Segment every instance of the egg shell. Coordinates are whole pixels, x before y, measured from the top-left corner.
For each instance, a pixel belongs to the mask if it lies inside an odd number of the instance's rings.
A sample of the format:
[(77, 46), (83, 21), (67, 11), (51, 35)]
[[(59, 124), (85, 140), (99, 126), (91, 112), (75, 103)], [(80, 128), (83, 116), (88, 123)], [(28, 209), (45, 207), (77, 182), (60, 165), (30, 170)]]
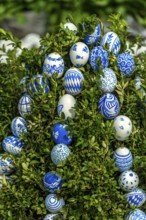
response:
[(59, 78), (63, 75), (64, 69), (64, 61), (61, 55), (55, 52), (53, 52), (46, 56), (43, 66), (43, 72), (47, 73), (48, 76), (53, 76), (51, 75), (57, 73), (57, 78)]
[(62, 111), (65, 115), (65, 119), (69, 118), (67, 117), (72, 118), (76, 117), (75, 116), (75, 109), (74, 109), (76, 101), (74, 97), (73, 96), (69, 94), (64, 94), (66, 95), (63, 95), (60, 99), (58, 103), (57, 109), (59, 117), (60, 116), (61, 116)]
[(67, 146), (67, 145), (62, 144), (58, 144), (54, 146), (51, 152), (51, 159), (54, 164), (57, 165), (66, 159), (67, 159), (70, 153), (70, 150)]
[(117, 140), (122, 141), (126, 140), (130, 135), (132, 132), (132, 123), (129, 117), (122, 115), (117, 116), (114, 120), (113, 124), (113, 128), (115, 133), (115, 136)]
[(31, 98), (28, 94), (24, 94), (19, 101), (18, 105), (18, 109), (21, 116), (24, 117), (26, 115), (31, 113), (31, 104), (33, 100)]
[(58, 215), (56, 214), (47, 214), (43, 220), (55, 220), (55, 218), (54, 217)]
[(15, 155), (19, 154), (24, 146), (24, 142), (21, 140), (18, 139), (20, 138), (13, 136), (9, 136), (7, 137), (3, 140), (2, 145), (3, 150), (7, 152)]
[(120, 40), (117, 34), (113, 32), (109, 32), (105, 34), (101, 40), (101, 46), (109, 45), (108, 46), (108, 51), (114, 54), (115, 56), (118, 55), (118, 54), (120, 50), (121, 46)]
[(124, 75), (126, 77), (130, 76), (133, 72), (134, 71), (135, 63), (133, 55), (126, 53), (121, 53), (123, 54), (119, 54), (117, 58), (117, 64), (118, 68)]
[(98, 106), (100, 112), (104, 117), (108, 119), (112, 119), (116, 117), (118, 114), (120, 109), (119, 102), (115, 95), (111, 93), (107, 93), (105, 94), (101, 97), (99, 101)]
[(143, 211), (139, 209), (134, 209), (136, 210), (132, 210), (126, 218), (125, 220), (146, 220), (146, 216), (144, 212)]
[(51, 194), (47, 195), (47, 196), (45, 200), (45, 205), (48, 211), (52, 213), (56, 213), (62, 209), (65, 204), (64, 200), (63, 198), (59, 199), (58, 199), (56, 194)]
[(108, 67), (109, 62), (108, 59), (108, 55), (107, 51), (106, 51), (100, 46), (96, 46), (91, 50), (89, 58), (89, 62), (91, 66), (94, 71), (98, 71), (99, 67), (99, 64), (97, 64), (97, 61), (100, 61), (101, 63), (102, 68), (104, 68)]
[(88, 61), (89, 55), (89, 49), (87, 45), (82, 42), (78, 42), (74, 44), (71, 48), (69, 53), (70, 59), (73, 65), (77, 67), (81, 67), (85, 65)]
[(57, 190), (59, 190), (62, 186), (63, 181), (61, 177), (61, 176), (56, 175), (56, 173), (52, 171), (49, 172), (44, 176), (43, 181), (44, 186), (48, 191), (52, 193), (56, 191)]
[(27, 122), (21, 117), (16, 117), (12, 120), (11, 125), (11, 130), (14, 136), (19, 137), (23, 132), (27, 132)]
[(134, 189), (131, 193), (130, 191), (126, 196), (127, 201), (130, 206), (133, 207), (140, 207), (144, 203), (146, 199), (146, 195), (144, 191), (138, 188)]
[(132, 166), (133, 160), (132, 155), (129, 149), (125, 147), (120, 147), (114, 152), (114, 156), (115, 164), (118, 168), (120, 172), (126, 171), (130, 169)]
[(72, 136), (70, 136), (68, 131), (66, 130), (67, 124), (56, 123), (53, 127), (52, 132), (52, 136), (53, 140), (56, 144), (60, 144), (62, 143), (66, 145), (70, 145), (70, 144), (72, 141)]
[(77, 28), (73, 23), (69, 22), (68, 22), (64, 24), (64, 28), (66, 28), (71, 31), (74, 31), (76, 33), (77, 32)]
[(93, 33), (86, 36), (83, 40), (85, 44), (90, 45), (95, 44), (99, 39), (101, 35), (101, 29), (100, 24), (96, 26), (94, 32)]
[(119, 184), (121, 188), (125, 191), (128, 191), (129, 192), (137, 188), (137, 187), (139, 183), (139, 178), (137, 174), (131, 170), (126, 171), (122, 172), (119, 178)]
[(75, 68), (71, 68), (67, 70), (64, 76), (64, 83), (63, 81), (64, 88), (67, 93), (72, 95), (76, 95), (80, 93), (81, 93), (83, 86), (84, 77), (82, 73), (79, 69)]
[(117, 79), (116, 75), (113, 70), (109, 68), (107, 68), (103, 69), (103, 71), (104, 75), (100, 77), (101, 83), (101, 87), (102, 91), (106, 93), (113, 92), (117, 84)]
[(1, 154), (0, 156), (0, 175), (7, 175), (11, 174), (14, 170), (14, 166), (12, 160), (9, 158), (4, 158)]

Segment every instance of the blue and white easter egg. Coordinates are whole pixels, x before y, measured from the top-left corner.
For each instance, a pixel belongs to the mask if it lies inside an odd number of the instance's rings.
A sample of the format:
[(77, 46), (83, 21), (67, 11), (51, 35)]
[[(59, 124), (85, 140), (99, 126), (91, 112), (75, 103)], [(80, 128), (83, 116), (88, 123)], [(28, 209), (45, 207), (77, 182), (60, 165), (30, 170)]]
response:
[(139, 183), (139, 178), (137, 174), (131, 170), (126, 171), (122, 172), (119, 178), (119, 184), (121, 188), (125, 191), (131, 191), (137, 188), (137, 187)]
[(0, 157), (0, 175), (7, 175), (11, 174), (14, 170), (14, 166), (12, 160), (13, 159), (8, 158), (4, 158), (1, 154)]
[(52, 132), (53, 141), (57, 144), (61, 144), (62, 143), (66, 145), (70, 145), (70, 144), (72, 141), (72, 136), (69, 135), (69, 131), (66, 130), (67, 124), (56, 123), (53, 127)]
[(2, 145), (3, 150), (9, 153), (17, 155), (15, 154), (19, 154), (24, 146), (24, 142), (21, 140), (18, 139), (20, 138), (13, 136), (9, 136), (7, 137), (3, 140)]
[(55, 218), (54, 217), (58, 215), (56, 214), (47, 214), (43, 220), (55, 220)]
[(134, 58), (132, 54), (124, 53), (120, 54), (119, 54), (117, 58), (117, 64), (118, 68), (124, 75), (126, 77), (130, 76), (133, 72), (134, 71), (135, 63)]
[(52, 213), (56, 213), (62, 209), (65, 204), (65, 203), (63, 198), (59, 199), (58, 199), (56, 194), (50, 194), (46, 197), (45, 201), (45, 205), (48, 211)]
[(67, 70), (64, 76), (64, 83), (63, 81), (64, 88), (67, 93), (72, 95), (76, 95), (80, 93), (82, 91), (83, 85), (84, 77), (82, 73), (79, 69), (75, 68), (71, 68)]
[(27, 91), (29, 91), (34, 92), (32, 93), (39, 92), (42, 88), (44, 92), (44, 93), (48, 93), (50, 91), (49, 82), (47, 78), (45, 80), (43, 76), (44, 75), (39, 74), (32, 77), (32, 82), (28, 83), (27, 86)]
[(101, 83), (101, 87), (102, 91), (106, 93), (113, 92), (117, 84), (117, 79), (116, 75), (113, 70), (109, 68), (107, 68), (103, 69), (103, 71), (104, 75), (100, 77)]
[(19, 101), (18, 105), (18, 109), (21, 116), (24, 117), (24, 115), (30, 114), (31, 112), (31, 104), (33, 100), (31, 98), (28, 94), (24, 94), (26, 95), (23, 95)]
[(52, 171), (49, 172), (44, 176), (43, 181), (44, 186), (48, 191), (52, 193), (56, 191), (57, 190), (59, 190), (62, 186), (63, 181), (61, 177), (61, 176), (56, 175), (56, 173)]
[(82, 42), (78, 42), (74, 44), (71, 48), (69, 53), (70, 59), (73, 65), (77, 67), (79, 67), (83, 66), (88, 62), (89, 54), (89, 49), (87, 45)]
[(129, 149), (125, 147), (119, 147), (114, 153), (114, 157), (115, 163), (118, 168), (120, 172), (126, 171), (130, 169), (132, 167), (133, 159), (132, 155)]
[(70, 31), (74, 31), (76, 33), (77, 32), (77, 28), (73, 23), (69, 22), (68, 22), (64, 24), (64, 28), (69, 30)]
[(27, 122), (21, 117), (16, 117), (12, 120), (11, 125), (11, 130), (14, 136), (19, 137), (23, 132), (27, 132)]
[(144, 212), (139, 209), (134, 209), (136, 210), (132, 210), (126, 218), (125, 220), (146, 220), (146, 216)]
[(106, 33), (103, 37), (101, 41), (101, 46), (103, 46), (107, 45), (108, 47), (108, 51), (115, 55), (115, 56), (118, 55), (118, 54), (120, 50), (121, 46), (120, 40), (117, 34), (113, 32), (110, 32)]
[(98, 105), (99, 110), (104, 117), (108, 119), (112, 119), (116, 117), (118, 115), (120, 108), (119, 102), (115, 95), (111, 93), (107, 93), (103, 95), (100, 99)]
[(83, 39), (84, 43), (88, 45), (95, 44), (99, 39), (101, 35), (101, 29), (100, 24), (96, 26), (94, 32), (93, 33), (88, 35)]
[(106, 68), (107, 67), (109, 63), (108, 58), (108, 53), (100, 46), (96, 46), (91, 50), (89, 58), (89, 62), (91, 66), (94, 71), (98, 71), (99, 67), (99, 63), (98, 65), (97, 62), (98, 60), (101, 64), (102, 68)]
[(31, 77), (28, 76), (23, 77), (20, 81), (19, 86), (20, 84), (22, 93), (26, 93), (27, 91), (27, 85), (26, 87), (27, 83), (27, 80)]
[(56, 165), (57, 165), (66, 159), (67, 159), (70, 153), (70, 150), (67, 145), (63, 144), (58, 144), (54, 146), (51, 152), (51, 156), (52, 162)]
[(114, 129), (116, 139), (120, 141), (124, 141), (125, 140), (129, 137), (132, 132), (132, 123), (129, 117), (122, 115), (117, 116), (114, 120), (113, 125), (113, 131)]
[(57, 109), (58, 113), (58, 114), (60, 117), (62, 112), (63, 112), (65, 116), (65, 119), (70, 118), (74, 118), (75, 116), (75, 109), (74, 109), (76, 101), (74, 97), (73, 96), (69, 94), (64, 94), (66, 95), (63, 95), (60, 99), (58, 103)]
[(146, 199), (146, 195), (144, 191), (140, 189), (137, 188), (135, 189), (131, 192), (129, 192), (126, 196), (128, 204), (133, 207), (140, 207), (144, 203)]
[(47, 73), (48, 76), (52, 76), (52, 74), (57, 73), (57, 78), (59, 78), (63, 75), (64, 69), (64, 61), (61, 55), (55, 52), (53, 52), (46, 56), (43, 66), (43, 72)]

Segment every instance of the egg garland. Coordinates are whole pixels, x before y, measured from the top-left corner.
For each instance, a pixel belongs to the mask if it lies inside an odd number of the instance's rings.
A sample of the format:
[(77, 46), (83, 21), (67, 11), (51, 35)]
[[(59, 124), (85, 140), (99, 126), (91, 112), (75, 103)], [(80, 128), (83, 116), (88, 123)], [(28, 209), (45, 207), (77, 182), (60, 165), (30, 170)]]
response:
[(116, 75), (112, 69), (108, 68), (104, 68), (103, 71), (103, 75), (104, 73), (103, 77), (102, 74), (100, 78), (101, 84), (101, 90), (106, 93), (110, 93), (114, 91), (117, 84), (117, 79)]
[(140, 207), (144, 203), (146, 199), (146, 195), (144, 191), (140, 189), (137, 188), (135, 189), (131, 192), (126, 195), (126, 197), (128, 204), (132, 207)]
[(62, 199), (64, 198), (58, 199), (56, 194), (50, 194), (46, 197), (45, 201), (45, 205), (48, 211), (52, 213), (56, 213), (62, 209), (65, 204), (64, 200)]
[(19, 137), (23, 132), (27, 132), (27, 123), (24, 118), (20, 117), (16, 117), (12, 120), (11, 125), (11, 130), (14, 136)]
[(68, 131), (66, 129), (68, 125), (66, 124), (56, 123), (53, 127), (52, 132), (52, 136), (53, 140), (56, 144), (60, 144), (62, 143), (66, 145), (70, 145), (72, 141), (72, 136), (70, 136)]
[(44, 176), (43, 181), (44, 186), (49, 192), (53, 193), (57, 190), (59, 190), (62, 186), (63, 181), (61, 177), (55, 174), (57, 173), (51, 171), (49, 172)]

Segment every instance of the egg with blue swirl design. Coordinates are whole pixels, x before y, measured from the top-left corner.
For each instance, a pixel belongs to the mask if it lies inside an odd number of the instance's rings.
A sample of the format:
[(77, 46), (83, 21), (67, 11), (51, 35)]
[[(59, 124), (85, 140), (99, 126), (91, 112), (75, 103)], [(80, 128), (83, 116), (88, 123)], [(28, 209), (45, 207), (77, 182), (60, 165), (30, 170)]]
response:
[(67, 126), (67, 124), (56, 123), (53, 127), (52, 132), (53, 141), (57, 144), (61, 144), (62, 143), (66, 145), (69, 145), (72, 141), (72, 136), (69, 135), (69, 131), (66, 130)]
[(135, 63), (133, 55), (126, 53), (121, 53), (123, 54), (119, 54), (117, 58), (117, 64), (118, 68), (124, 75), (126, 77), (130, 76), (133, 72), (134, 71)]
[(100, 24), (96, 26), (94, 32), (93, 33), (86, 36), (83, 40), (85, 44), (90, 45), (95, 44), (99, 39), (101, 35), (101, 29)]
[(1, 154), (0, 157), (0, 175), (7, 175), (11, 174), (14, 170), (14, 166), (12, 160), (13, 159), (8, 158), (4, 158)]
[(118, 168), (120, 172), (126, 171), (130, 169), (132, 166), (133, 160), (132, 155), (129, 149), (125, 147), (120, 147), (114, 152), (114, 156), (115, 164)]
[(64, 69), (64, 61), (61, 55), (55, 52), (53, 52), (46, 56), (43, 66), (43, 72), (47, 73), (48, 76), (53, 76), (51, 75), (57, 73), (57, 78), (59, 78), (63, 75)]
[(98, 105), (99, 110), (104, 117), (108, 119), (112, 119), (116, 117), (118, 114), (120, 109), (119, 102), (115, 95), (111, 93), (107, 93), (103, 95), (100, 99)]
[(57, 214), (47, 214), (43, 220), (55, 220), (54, 216), (55, 218), (57, 216)]
[(113, 70), (109, 68), (107, 68), (103, 69), (103, 71), (104, 75), (102, 77), (102, 74), (100, 78), (101, 82), (101, 87), (102, 91), (106, 93), (113, 92), (117, 84), (117, 79), (116, 75)]
[(43, 181), (44, 186), (48, 191), (52, 193), (56, 191), (57, 190), (59, 190), (62, 186), (63, 181), (61, 177), (61, 176), (56, 175), (56, 173), (52, 171), (49, 172), (44, 176)]
[(20, 141), (19, 138), (14, 136), (9, 136), (7, 137), (3, 140), (2, 145), (3, 150), (7, 152), (15, 155), (19, 154), (22, 150), (23, 146), (24, 148), (24, 143), (21, 139)]
[(108, 50), (108, 51), (115, 55), (115, 56), (118, 55), (119, 51), (120, 51), (121, 45), (120, 40), (117, 34), (113, 32), (109, 32), (105, 34), (101, 40), (101, 46), (106, 46), (107, 44)]
[(57, 165), (66, 159), (67, 159), (68, 155), (69, 157), (70, 151), (70, 149), (66, 146), (68, 145), (62, 144), (58, 144), (54, 146), (51, 152), (51, 156), (52, 162), (56, 165)]
[[(101, 65), (102, 68), (106, 68), (107, 67), (109, 63), (108, 59), (108, 55), (107, 51), (106, 51), (100, 46), (96, 46), (91, 50), (89, 58), (89, 62), (91, 66), (94, 71), (98, 71), (99, 67), (99, 65)], [(101, 63), (101, 64), (97, 64), (97, 62)]]
[(19, 137), (23, 132), (27, 132), (27, 122), (21, 117), (16, 117), (12, 120), (11, 125), (11, 130), (14, 136)]
[(70, 59), (73, 65), (77, 67), (79, 67), (83, 66), (88, 62), (89, 54), (89, 49), (87, 45), (85, 43), (81, 42), (78, 42), (74, 44), (71, 48), (69, 53)]
[(137, 174), (131, 170), (126, 171), (122, 172), (119, 178), (119, 184), (121, 188), (125, 191), (131, 191), (137, 188), (137, 187), (139, 183), (139, 178)]
[(131, 211), (128, 216), (127, 216), (125, 220), (146, 220), (146, 216), (144, 212), (143, 211), (139, 209), (134, 209), (136, 210)]
[(26, 115), (31, 113), (31, 104), (33, 100), (31, 98), (28, 94), (24, 94), (19, 101), (18, 105), (18, 109), (21, 116), (24, 117)]
[(83, 85), (84, 77), (82, 73), (79, 69), (75, 68), (71, 68), (67, 70), (64, 76), (64, 83), (63, 81), (64, 88), (67, 93), (72, 95), (76, 95), (80, 93), (82, 91)]
[(65, 204), (65, 203), (63, 198), (59, 199), (58, 199), (56, 194), (50, 194), (46, 197), (45, 201), (45, 205), (48, 211), (52, 213), (56, 213), (62, 209)]
[(146, 195), (144, 191), (138, 188), (135, 189), (131, 192), (126, 195), (127, 200), (128, 204), (132, 207), (140, 207), (144, 203), (146, 199)]

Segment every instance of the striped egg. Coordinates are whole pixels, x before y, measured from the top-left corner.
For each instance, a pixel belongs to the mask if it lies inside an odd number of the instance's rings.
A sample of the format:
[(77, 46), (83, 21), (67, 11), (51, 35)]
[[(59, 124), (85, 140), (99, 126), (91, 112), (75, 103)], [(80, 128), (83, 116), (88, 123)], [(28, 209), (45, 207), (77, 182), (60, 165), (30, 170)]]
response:
[(52, 213), (56, 213), (62, 209), (65, 204), (65, 203), (63, 198), (59, 199), (58, 199), (56, 194), (50, 194), (46, 197), (45, 201), (45, 205), (48, 211)]
[(18, 105), (18, 109), (21, 116), (24, 117), (24, 115), (30, 114), (31, 112), (31, 104), (33, 100), (31, 98), (28, 94), (24, 94), (26, 95), (23, 95), (19, 101)]

